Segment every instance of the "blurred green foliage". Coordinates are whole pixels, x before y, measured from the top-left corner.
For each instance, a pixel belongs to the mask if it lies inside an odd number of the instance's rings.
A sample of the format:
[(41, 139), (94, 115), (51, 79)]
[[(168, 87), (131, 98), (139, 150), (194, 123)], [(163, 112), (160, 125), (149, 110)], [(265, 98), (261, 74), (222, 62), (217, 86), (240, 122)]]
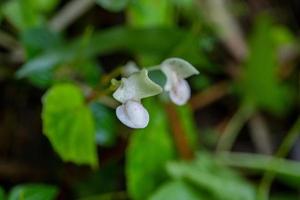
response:
[(49, 12), (53, 10), (58, 3), (60, 1), (56, 0), (13, 0), (5, 3), (2, 8), (2, 11), (7, 19), (17, 28), (21, 30), (25, 30), (28, 28), (34, 27), (40, 25), (44, 22), (45, 22), (45, 15)]
[(202, 195), (211, 199), (225, 200), (234, 199), (240, 200), (238, 199), (252, 200), (256, 199), (255, 188), (245, 181), (237, 174), (233, 171), (221, 165), (217, 165), (210, 155), (206, 155), (205, 153), (200, 153), (197, 157), (192, 163), (180, 162), (172, 162), (167, 165), (167, 170), (171, 177), (175, 179), (184, 180), (198, 188), (198, 191), (202, 191)]
[[(52, 78), (55, 79), (54, 72), (58, 70), (63, 65), (71, 65), (78, 59), (85, 60), (90, 59), (96, 56), (108, 54), (112, 52), (124, 50), (133, 53), (137, 53), (140, 55), (154, 56), (160, 62), (167, 57), (176, 56), (187, 60), (194, 64), (205, 67), (207, 62), (208, 62), (206, 58), (201, 56), (195, 55), (196, 51), (200, 50), (197, 44), (197, 39), (193, 36), (189, 39), (190, 43), (188, 52), (186, 51), (171, 53), (178, 42), (178, 41), (185, 40), (187, 32), (181, 29), (165, 28), (155, 28), (137, 29), (122, 27), (115, 27), (110, 29), (96, 33), (94, 33), (82, 47), (82, 39), (78, 39), (61, 47), (57, 47), (53, 50), (49, 50), (34, 58), (29, 60), (17, 73), (17, 77), (22, 78), (34, 75), (39, 76), (43, 74), (52, 74)], [(157, 64), (158, 62), (152, 61), (153, 63)], [(159, 41), (159, 45), (152, 45), (158, 43)], [(102, 44), (100, 45), (93, 45), (95, 44)]]
[[(133, 135), (131, 136), (128, 148), (126, 154), (126, 171), (128, 192), (133, 199), (144, 199), (150, 196), (150, 195), (157, 187), (161, 183), (167, 178), (164, 168), (166, 162), (174, 158), (175, 158), (175, 150), (170, 136), (168, 132), (166, 117), (162, 110), (163, 109), (161, 105), (153, 100), (145, 100), (145, 106), (149, 111), (151, 119), (148, 126), (144, 129), (135, 131)], [(144, 180), (146, 176), (148, 180)]]
[(180, 200), (184, 199), (187, 200), (200, 200), (205, 199), (205, 196), (200, 192), (192, 186), (180, 180), (174, 180), (176, 181), (168, 182), (162, 186), (161, 187), (158, 191), (153, 194), (149, 199), (154, 200), (163, 200), (167, 199)]
[(117, 12), (123, 10), (127, 5), (128, 4), (129, 0), (96, 0), (97, 5), (98, 4), (105, 9), (106, 9), (113, 12)]
[(0, 200), (4, 200), (5, 198), (5, 192), (0, 186)]
[(95, 129), (92, 114), (89, 108), (84, 103), (84, 98), (80, 89), (74, 85), (69, 84), (54, 85), (45, 95), (43, 98), (43, 107), (42, 116), (44, 124), (44, 132), (50, 140), (54, 148), (62, 158), (64, 161), (71, 161), (80, 164), (89, 164), (93, 166), (97, 166), (98, 160), (97, 158)]
[(129, 24), (134, 27), (148, 27), (171, 26), (173, 23), (173, 12), (172, 2), (169, 0), (140, 0), (138, 1), (131, 1), (131, 3), (127, 11), (128, 19)]
[(97, 144), (105, 146), (111, 146), (115, 144), (117, 137), (117, 120), (113, 110), (99, 103), (94, 102), (96, 103), (91, 103), (90, 107), (92, 111), (94, 119), (94, 122), (96, 130), (96, 140)]
[[(286, 160), (281, 158), (274, 158), (270, 156), (254, 154), (240, 153), (224, 153), (217, 156), (216, 160), (222, 164), (230, 166), (245, 168), (254, 172), (265, 171), (270, 171), (274, 172), (278, 175), (277, 177), (290, 186), (298, 188), (300, 184), (300, 174), (299, 170), (298, 170), (300, 166), (299, 162), (290, 160)], [(272, 166), (269, 165), (272, 161)]]
[(57, 188), (53, 186), (49, 185), (41, 184), (26, 184), (22, 185), (19, 185), (12, 188), (8, 195), (8, 200), (52, 200), (56, 199), (58, 192)]
[(192, 111), (190, 107), (186, 105), (182, 106), (180, 106), (176, 108), (176, 110), (179, 116), (180, 121), (181, 119), (182, 126), (185, 132), (190, 146), (195, 150), (197, 149), (198, 138), (197, 129)]
[[(258, 107), (277, 113), (281, 113), (287, 110), (291, 104), (291, 94), (286, 85), (281, 85), (278, 76), (278, 72), (279, 62), (277, 57), (279, 48), (278, 44), (284, 44), (291, 37), (289, 33), (286, 29), (274, 29), (276, 32), (272, 32), (274, 26), (273, 25), (270, 18), (265, 16), (261, 16), (256, 19), (254, 30), (250, 42), (250, 54), (246, 62), (243, 77), (241, 88), (245, 100)], [(273, 34), (276, 37), (272, 37)]]

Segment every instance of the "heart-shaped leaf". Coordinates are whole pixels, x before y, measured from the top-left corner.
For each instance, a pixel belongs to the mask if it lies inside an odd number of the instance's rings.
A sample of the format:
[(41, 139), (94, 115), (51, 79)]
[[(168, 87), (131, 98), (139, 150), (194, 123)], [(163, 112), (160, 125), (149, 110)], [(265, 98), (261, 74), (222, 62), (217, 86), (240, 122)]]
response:
[(43, 128), (44, 134), (48, 137), (54, 149), (60, 156), (64, 160), (74, 162), (78, 164), (89, 164), (95, 166), (97, 165), (97, 159), (95, 129), (92, 114), (88, 106), (84, 104), (84, 98), (80, 89), (74, 85), (70, 84), (61, 84), (52, 87), (45, 95), (43, 98), (43, 112), (42, 110)]

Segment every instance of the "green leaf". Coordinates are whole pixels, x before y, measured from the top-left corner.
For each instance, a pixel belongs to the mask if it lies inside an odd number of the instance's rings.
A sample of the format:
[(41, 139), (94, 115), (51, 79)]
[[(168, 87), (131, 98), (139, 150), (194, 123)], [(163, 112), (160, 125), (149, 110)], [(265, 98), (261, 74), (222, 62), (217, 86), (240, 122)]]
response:
[(115, 115), (115, 111), (99, 103), (92, 103), (90, 106), (92, 113), (93, 113), (94, 121), (96, 129), (96, 138), (97, 144), (106, 146), (110, 146), (114, 144), (116, 140), (117, 136), (117, 121)]
[(172, 3), (176, 5), (181, 8), (190, 8), (194, 6), (194, 1), (192, 0), (172, 0)]
[(42, 184), (23, 184), (25, 185), (20, 185), (15, 187), (10, 191), (9, 195), (8, 200), (55, 200), (58, 193), (58, 189), (54, 186)]
[(271, 171), (277, 174), (278, 178), (284, 181), (288, 184), (297, 188), (299, 188), (300, 184), (300, 172), (299, 170), (300, 166), (300, 162), (279, 158), (274, 157), (265, 155), (252, 154), (246, 153), (221, 153), (216, 157), (217, 161), (225, 165), (246, 169), (259, 172), (264, 171)]
[[(31, 76), (33, 74), (39, 74), (45, 71), (53, 70), (57, 66), (68, 63), (75, 60), (80, 56), (86, 59), (109, 54), (118, 51), (126, 51), (132, 54), (140, 54), (155, 55), (159, 60), (163, 60), (173, 49), (178, 43), (186, 37), (187, 32), (183, 30), (174, 28), (157, 28), (135, 29), (123, 27), (115, 27), (93, 34), (84, 47), (82, 47), (82, 39), (81, 37), (70, 43), (51, 51), (47, 51), (36, 57), (30, 60), (19, 69), (16, 74), (18, 78), (23, 78)], [(192, 37), (193, 42), (191, 43), (190, 48), (184, 51), (184, 56), (180, 53), (176, 54), (176, 56), (181, 57), (191, 62), (196, 65), (205, 66), (208, 61), (198, 56), (189, 56), (193, 54), (188, 52), (196, 50), (201, 52), (200, 48), (197, 44), (197, 38)], [(102, 44), (100, 45), (94, 45), (96, 44)]]
[(36, 55), (42, 51), (48, 50), (57, 46), (61, 43), (61, 39), (59, 35), (49, 30), (45, 27), (37, 27), (33, 28), (30, 28), (21, 33), (21, 37), (22, 43), (26, 50), (28, 58), (29, 57), (30, 58)]
[(129, 24), (133, 26), (134, 27), (147, 27), (168, 26), (172, 24), (173, 24), (173, 14), (172, 4), (170, 0), (135, 0), (130, 2), (127, 13)]
[(272, 24), (269, 18), (262, 16), (257, 19), (252, 37), (250, 43), (250, 54), (247, 61), (245, 65), (242, 83), (238, 86), (242, 87), (240, 89), (243, 94), (246, 101), (253, 103), (258, 107), (265, 109), (274, 113), (281, 113), (289, 108), (291, 98), (288, 90), (285, 85), (280, 84), (279, 79), (277, 75), (277, 69), (279, 65), (276, 57), (277, 51), (276, 47), (275, 42), (271, 34)]
[(150, 200), (164, 200), (168, 199), (177, 200), (201, 200), (208, 199), (203, 196), (199, 194), (199, 191), (195, 190), (196, 189), (190, 186), (186, 183), (182, 181), (178, 180), (175, 181), (169, 182), (165, 184), (156, 191), (149, 199)]
[(16, 76), (18, 78), (29, 77), (33, 75), (37, 75), (46, 72), (50, 71), (56, 66), (60, 63), (67, 62), (70, 58), (68, 53), (66, 52), (59, 52), (59, 48), (55, 51), (51, 51), (44, 54), (38, 57), (38, 59), (33, 59), (29, 62), (25, 63), (26, 64), (22, 66), (22, 68), (17, 71)]
[(166, 116), (161, 106), (158, 102), (148, 99), (145, 102), (145, 106), (149, 112), (151, 119), (148, 126), (144, 129), (137, 130), (132, 133), (126, 155), (126, 172), (128, 192), (133, 199), (146, 199), (154, 190), (158, 188), (159, 184), (166, 180), (165, 166), (166, 162), (174, 158), (175, 152), (171, 137), (167, 127)]
[[(96, 87), (98, 83), (99, 84), (101, 76), (101, 65), (98, 65), (96, 61), (87, 59), (85, 60), (76, 62), (72, 65), (67, 67), (69, 67), (72, 73), (76, 74), (77, 79), (81, 80), (87, 83), (91, 86)], [(68, 76), (65, 78), (69, 78)]]
[(39, 88), (45, 89), (47, 88), (53, 83), (54, 75), (52, 71), (48, 70), (49, 71), (44, 71), (40, 73), (34, 74), (32, 74), (29, 78), (30, 82), (35, 86)]
[(118, 12), (124, 9), (127, 5), (129, 0), (96, 0), (96, 3), (105, 9), (106, 9), (113, 12)]
[[(132, 27), (144, 28), (155, 27), (171, 27), (174, 23), (173, 12), (173, 8), (171, 0), (131, 0), (127, 10), (127, 18), (128, 24)], [(139, 53), (136, 57), (142, 65), (146, 66), (147, 65), (153, 65), (161, 61), (160, 56), (151, 54), (145, 54)]]
[(59, 84), (61, 85), (56, 85), (49, 89), (43, 98), (43, 109), (42, 111), (43, 127), (44, 134), (48, 137), (54, 149), (64, 161), (70, 161), (79, 164), (89, 164), (93, 166), (97, 166), (97, 158), (95, 134), (95, 129), (92, 114), (88, 107), (85, 104), (83, 95), (80, 89), (74, 85), (70, 84)]
[(113, 97), (117, 100), (122, 103), (124, 103), (129, 100), (140, 100), (140, 99), (156, 95), (162, 92), (162, 88), (151, 80), (148, 76), (148, 71), (145, 69), (142, 70), (134, 73), (127, 78), (122, 78), (121, 83), (118, 89), (113, 93)]
[(279, 47), (283, 45), (292, 44), (296, 42), (296, 41), (294, 36), (289, 29), (283, 26), (277, 25), (278, 26), (273, 26), (271, 30), (272, 37), (276, 46)]
[(43, 17), (34, 9), (34, 5), (32, 4), (31, 0), (14, 0), (7, 2), (3, 7), (3, 12), (5, 17), (17, 28), (21, 30), (25, 30), (27, 28), (33, 27), (41, 24), (43, 20)]
[(51, 11), (57, 6), (60, 1), (58, 0), (31, 0), (32, 4), (34, 5), (34, 9), (37, 10), (42, 13), (46, 13)]
[(253, 187), (242, 179), (239, 175), (230, 170), (225, 167), (214, 162), (210, 155), (202, 153), (202, 154), (197, 155), (197, 159), (193, 162), (172, 162), (167, 165), (167, 169), (170, 175), (175, 179), (186, 180), (196, 185), (200, 189), (207, 192), (213, 199), (224, 200), (255, 200), (256, 195)]
[(0, 188), (0, 200), (5, 200), (5, 192), (3, 188), (1, 186)]

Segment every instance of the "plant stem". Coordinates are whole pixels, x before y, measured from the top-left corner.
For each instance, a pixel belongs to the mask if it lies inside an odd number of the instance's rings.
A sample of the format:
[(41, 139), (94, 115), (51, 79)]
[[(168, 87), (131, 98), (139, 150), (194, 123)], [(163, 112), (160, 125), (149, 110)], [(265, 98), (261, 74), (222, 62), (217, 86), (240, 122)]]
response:
[(270, 155), (272, 154), (272, 146), (270, 132), (267, 126), (266, 122), (263, 117), (260, 113), (256, 113), (249, 121), (249, 127), (250, 135), (255, 146), (255, 147), (259, 153)]
[(176, 148), (181, 158), (185, 160), (192, 160), (194, 157), (194, 153), (192, 149), (190, 148), (186, 135), (188, 134), (186, 134), (182, 125), (175, 107), (173, 104), (170, 103), (165, 106), (166, 112), (168, 116), (171, 128), (171, 132), (172, 132)]
[(241, 30), (236, 18), (229, 12), (228, 5), (227, 1), (223, 0), (197, 0), (199, 8), (204, 14), (210, 22), (214, 24), (214, 25), (219, 31), (217, 32), (220, 38), (232, 54), (238, 61), (242, 61), (247, 55), (248, 49), (247, 44)]
[(270, 161), (273, 161), (275, 167), (272, 168), (276, 173), (286, 177), (294, 177), (294, 178), (299, 180), (300, 178), (300, 162), (295, 161), (282, 158), (272, 157), (274, 156), (252, 153), (230, 152), (221, 152), (223, 153), (218, 153), (215, 158), (218, 163), (232, 167), (236, 168), (240, 168), (249, 171), (262, 171), (262, 175), (265, 172), (270, 170), (269, 163), (270, 165)]
[(229, 84), (226, 82), (223, 81), (218, 83), (194, 95), (191, 99), (189, 104), (190, 104), (193, 110), (196, 110), (204, 107), (220, 99), (229, 93)]
[[(274, 157), (280, 158), (285, 157), (289, 151), (292, 147), (294, 143), (299, 136), (300, 132), (300, 116), (287, 134)], [(258, 199), (261, 200), (267, 200), (269, 195), (269, 191), (276, 174), (273, 169), (275, 165), (275, 159), (272, 159), (269, 164), (269, 171), (266, 172), (263, 177), (260, 183), (258, 190)]]
[(63, 30), (67, 27), (83, 14), (88, 10), (94, 5), (95, 0), (74, 0), (69, 2), (57, 13), (59, 14), (55, 15), (49, 23), (49, 26), (51, 30), (59, 32)]
[(100, 85), (107, 85), (112, 79), (117, 77), (118, 76), (122, 74), (123, 67), (118, 67), (112, 70), (112, 71), (105, 75), (103, 77), (101, 81)]
[(234, 115), (229, 122), (224, 132), (220, 137), (219, 141), (217, 145), (217, 151), (229, 151), (232, 147), (234, 142), (238, 135), (240, 131), (243, 127), (246, 122), (250, 117), (253, 112), (253, 107), (246, 103), (244, 103)]

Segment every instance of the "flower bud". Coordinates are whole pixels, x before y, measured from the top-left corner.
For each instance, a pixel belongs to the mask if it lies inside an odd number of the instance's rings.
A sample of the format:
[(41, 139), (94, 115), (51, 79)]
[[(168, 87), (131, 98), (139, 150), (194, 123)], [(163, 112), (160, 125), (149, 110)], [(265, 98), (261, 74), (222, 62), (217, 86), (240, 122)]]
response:
[(122, 75), (126, 77), (128, 77), (134, 73), (139, 71), (139, 69), (135, 62), (131, 61), (127, 63), (126, 64), (122, 69)]
[(183, 79), (179, 79), (176, 84), (173, 84), (169, 92), (170, 100), (171, 98), (172, 102), (178, 105), (184, 105), (189, 99), (191, 95), (191, 90), (189, 85), (187, 81)]
[(132, 100), (128, 100), (128, 101), (121, 105), (117, 107), (116, 112), (117, 117), (122, 123), (131, 128), (145, 128), (148, 124), (149, 120), (149, 116), (148, 112), (143, 106), (140, 102)]

